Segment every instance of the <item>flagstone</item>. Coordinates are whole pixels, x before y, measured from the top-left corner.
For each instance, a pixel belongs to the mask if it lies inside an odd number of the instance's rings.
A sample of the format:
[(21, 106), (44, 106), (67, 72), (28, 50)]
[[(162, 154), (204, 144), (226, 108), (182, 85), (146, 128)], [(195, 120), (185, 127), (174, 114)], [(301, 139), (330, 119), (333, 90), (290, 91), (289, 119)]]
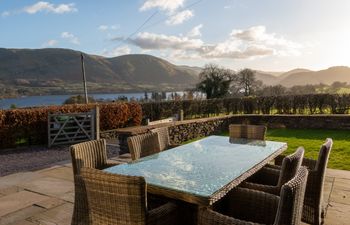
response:
[(48, 170), (43, 171), (39, 171), (41, 174), (46, 176), (53, 177), (61, 179), (70, 180), (68, 181), (72, 181), (74, 180), (73, 176), (73, 172), (72, 168), (67, 167), (63, 167), (62, 166)]
[(72, 214), (73, 210), (73, 204), (69, 203), (68, 203), (61, 205), (46, 211), (33, 216), (27, 219), (29, 221), (36, 224), (45, 225), (59, 224), (60, 225), (70, 225), (71, 223)]
[(32, 205), (36, 203), (37, 202), (43, 201), (47, 199), (49, 199), (49, 197), (35, 193), (27, 191), (19, 191), (21, 192), (14, 193), (0, 198), (0, 217), (27, 207)]
[(328, 208), (328, 211), (325, 220), (325, 225), (348, 225), (350, 220), (350, 205), (347, 205), (339, 203), (332, 202)]
[(22, 185), (20, 186), (28, 190), (39, 193), (51, 196), (59, 196), (63, 194), (71, 191), (75, 189), (74, 188), (73, 182), (61, 179), (50, 177), (43, 177), (29, 182)]
[[(12, 213), (6, 215), (2, 217), (0, 217), (0, 224), (3, 225), (11, 224), (16, 224), (20, 225), (21, 224), (25, 224), (24, 221), (27, 218), (41, 212), (45, 211), (45, 209), (34, 205), (19, 210)], [(19, 222), (23, 221), (22, 222), (22, 223)]]

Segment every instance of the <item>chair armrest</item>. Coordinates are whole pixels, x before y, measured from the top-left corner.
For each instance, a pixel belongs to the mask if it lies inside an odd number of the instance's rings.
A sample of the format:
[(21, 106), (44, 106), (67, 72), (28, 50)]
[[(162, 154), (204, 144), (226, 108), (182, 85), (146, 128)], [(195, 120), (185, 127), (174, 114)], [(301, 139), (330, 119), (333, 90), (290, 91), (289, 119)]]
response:
[(279, 170), (281, 170), (281, 166), (279, 165), (278, 165), (269, 164), (265, 165), (265, 167), (274, 169)]
[(237, 188), (228, 194), (228, 210), (227, 215), (242, 220), (265, 224), (273, 224), (274, 222), (279, 202), (279, 196), (259, 191), (247, 189), (248, 188)]
[(276, 187), (278, 186), (268, 185), (260, 184), (248, 182), (243, 182), (240, 186), (240, 187), (249, 189), (259, 191), (264, 192), (278, 196), (279, 196), (280, 192), (280, 188)]
[(122, 163), (114, 162), (109, 162), (111, 161), (107, 162), (101, 169), (100, 167), (101, 170), (106, 169), (110, 167), (112, 167), (120, 164)]
[(302, 166), (306, 166), (308, 169), (309, 170), (314, 170), (316, 166), (317, 162), (316, 160), (307, 158), (303, 158)]
[(278, 155), (275, 159), (275, 165), (277, 165), (281, 166), (282, 164), (283, 159), (287, 156), (285, 155)]
[(198, 213), (198, 225), (214, 225), (212, 224), (219, 225), (258, 225), (257, 223), (253, 223), (244, 221), (227, 216), (221, 214), (212, 210), (205, 208), (201, 208)]
[(272, 185), (276, 186), (277, 185), (280, 174), (280, 170), (272, 168), (265, 166), (267, 167), (264, 167), (251, 177), (252, 178), (247, 179), (248, 182), (262, 184), (268, 185)]
[(169, 202), (167, 203), (154, 209), (148, 211), (147, 216), (147, 225), (176, 225), (178, 215), (178, 208), (176, 204)]

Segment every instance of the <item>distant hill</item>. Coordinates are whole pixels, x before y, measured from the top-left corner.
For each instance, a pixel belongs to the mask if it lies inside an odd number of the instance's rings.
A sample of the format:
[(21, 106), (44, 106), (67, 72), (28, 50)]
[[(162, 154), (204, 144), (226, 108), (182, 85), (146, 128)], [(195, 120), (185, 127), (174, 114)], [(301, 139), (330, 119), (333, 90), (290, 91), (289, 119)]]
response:
[[(128, 55), (111, 58), (107, 58), (99, 56), (84, 54), (87, 79), (90, 82), (102, 83), (119, 82), (127, 83), (131, 85), (142, 84), (158, 85), (163, 83), (176, 84), (193, 84), (197, 82), (197, 73), (187, 68), (179, 67), (164, 60), (150, 55)], [(52, 48), (44, 49), (6, 49), (0, 48), (0, 78), (3, 82), (16, 84), (19, 81), (23, 83), (28, 83), (40, 81), (55, 81), (60, 80), (66, 82), (81, 82), (81, 71), (80, 52), (67, 49), (56, 49)]]
[(306, 71), (289, 74), (288, 76), (282, 77), (284, 78), (279, 81), (279, 84), (284, 85), (282, 86), (290, 87), (294, 85), (317, 84), (323, 83), (329, 85), (336, 81), (345, 82), (350, 83), (350, 68), (348, 67), (344, 67), (338, 66), (340, 67), (332, 67), (325, 70), (315, 71)]

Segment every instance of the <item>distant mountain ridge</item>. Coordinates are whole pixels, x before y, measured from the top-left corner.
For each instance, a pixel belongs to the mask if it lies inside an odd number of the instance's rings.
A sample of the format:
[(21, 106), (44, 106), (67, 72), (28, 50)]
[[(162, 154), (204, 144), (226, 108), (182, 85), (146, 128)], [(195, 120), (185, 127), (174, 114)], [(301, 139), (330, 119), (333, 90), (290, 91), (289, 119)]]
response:
[[(197, 73), (187, 68), (180, 67), (170, 63), (160, 58), (149, 55), (127, 55), (111, 58), (107, 58), (100, 56), (84, 54), (85, 62), (85, 67), (88, 81), (101, 83), (116, 82), (123, 82), (131, 84), (148, 84), (157, 85), (162, 83), (177, 84), (193, 84), (197, 82)], [(60, 80), (74, 82), (81, 82), (81, 69), (80, 52), (68, 49), (56, 49), (52, 48), (44, 49), (6, 49), (0, 48), (0, 79), (9, 82), (15, 82), (16, 79), (29, 80)]]
[[(10, 49), (0, 48), (0, 87), (5, 91), (0, 92), (3, 96), (19, 95), (81, 93), (81, 81), (82, 81), (80, 56), (81, 52), (68, 49), (51, 48), (41, 49)], [(194, 87), (198, 80), (202, 68), (183, 65), (175, 65), (163, 59), (149, 55), (141, 54), (133, 54), (109, 58), (84, 53), (86, 74), (90, 92), (99, 93), (108, 93), (121, 91), (168, 90), (183, 90)], [(350, 67), (339, 66), (317, 71), (313, 71), (299, 68), (286, 72), (274, 72), (256, 71), (256, 76), (257, 80), (261, 80), (265, 85), (276, 85), (280, 84), (284, 86), (289, 87), (296, 85), (317, 84), (323, 83), (329, 85), (336, 81), (345, 82), (350, 83)], [(16, 93), (11, 90), (16, 88)], [(37, 91), (33, 92), (36, 87)]]

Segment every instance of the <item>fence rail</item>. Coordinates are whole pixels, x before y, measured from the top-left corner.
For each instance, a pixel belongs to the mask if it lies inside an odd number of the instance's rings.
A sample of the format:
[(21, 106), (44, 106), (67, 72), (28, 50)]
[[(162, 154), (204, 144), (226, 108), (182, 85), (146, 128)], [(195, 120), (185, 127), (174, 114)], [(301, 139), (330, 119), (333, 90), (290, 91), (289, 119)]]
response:
[(77, 113), (61, 114), (63, 113), (49, 114), (48, 117), (48, 146), (50, 147), (54, 145), (65, 144), (70, 144), (88, 140), (94, 140), (96, 137), (96, 122), (98, 125), (99, 119), (95, 117), (98, 116), (98, 108), (97, 108), (89, 112), (81, 113)]

